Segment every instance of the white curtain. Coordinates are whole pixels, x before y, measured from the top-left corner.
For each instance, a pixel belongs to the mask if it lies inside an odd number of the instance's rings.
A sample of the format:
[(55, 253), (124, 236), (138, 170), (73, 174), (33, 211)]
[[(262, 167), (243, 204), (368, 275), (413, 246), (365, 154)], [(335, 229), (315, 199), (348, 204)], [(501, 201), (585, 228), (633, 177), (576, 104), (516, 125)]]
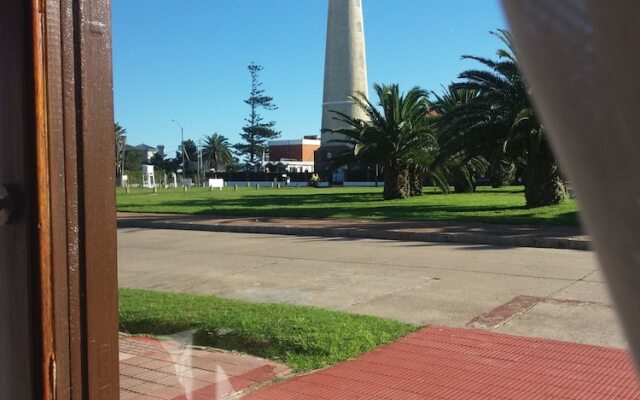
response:
[(591, 235), (636, 361), (640, 361), (640, 0), (503, 0), (523, 71), (532, 88), (534, 101), (550, 136), (556, 153), (576, 192), (582, 213), (583, 224)]

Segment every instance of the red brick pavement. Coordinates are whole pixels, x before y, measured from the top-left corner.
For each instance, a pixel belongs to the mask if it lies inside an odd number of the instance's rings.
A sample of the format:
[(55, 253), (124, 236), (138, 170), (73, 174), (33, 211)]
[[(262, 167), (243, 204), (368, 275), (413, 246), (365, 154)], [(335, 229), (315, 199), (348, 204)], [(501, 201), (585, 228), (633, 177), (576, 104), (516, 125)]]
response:
[(120, 337), (120, 400), (214, 400), (228, 398), (256, 386), (270, 381), (277, 377), (286, 375), (291, 372), (288, 367), (255, 357), (234, 353), (194, 348), (176, 341), (162, 341), (147, 337)]
[(640, 399), (640, 390), (629, 355), (622, 350), (532, 338), (519, 337), (478, 330), (430, 327), (417, 332), (352, 361), (264, 388), (245, 396), (244, 400), (300, 400), (381, 399), (492, 400), (497, 399), (526, 400), (530, 399), (547, 400), (553, 399), (586, 400)]

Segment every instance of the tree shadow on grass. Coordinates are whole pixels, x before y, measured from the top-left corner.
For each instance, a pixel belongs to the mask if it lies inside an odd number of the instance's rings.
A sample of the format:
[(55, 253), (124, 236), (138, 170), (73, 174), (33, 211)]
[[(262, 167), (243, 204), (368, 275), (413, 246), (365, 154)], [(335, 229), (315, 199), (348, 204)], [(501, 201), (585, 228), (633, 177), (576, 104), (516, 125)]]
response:
[(226, 217), (293, 218), (346, 218), (376, 220), (397, 220), (398, 227), (390, 227), (386, 221), (385, 229), (400, 229), (410, 227), (407, 221), (446, 221), (450, 225), (456, 222), (464, 222), (498, 224), (515, 224), (541, 226), (557, 225), (578, 226), (577, 211), (571, 211), (551, 215), (525, 208), (512, 198), (503, 205), (488, 204), (491, 200), (481, 196), (489, 194), (521, 193), (521, 189), (513, 190), (497, 189), (482, 191), (482, 193), (466, 195), (467, 205), (460, 201), (462, 194), (454, 195), (458, 203), (450, 204), (443, 204), (443, 194), (430, 193), (420, 198), (387, 201), (383, 200), (380, 192), (350, 192), (344, 193), (332, 191), (262, 193), (254, 192), (247, 195), (231, 197), (205, 196), (163, 199), (155, 199), (145, 203), (122, 205), (118, 208), (122, 211), (162, 212), (192, 215), (205, 215)]
[(431, 196), (458, 196), (489, 195), (520, 194), (524, 194), (524, 188), (490, 188), (484, 187), (480, 188), (475, 192), (467, 193), (463, 193), (455, 192), (452, 187), (449, 193), (444, 192), (439, 189), (435, 190), (432, 188), (426, 188), (426, 186), (423, 190), (423, 194)]
[[(298, 213), (321, 214), (328, 216), (344, 213), (375, 216), (396, 215), (417, 215), (429, 213), (491, 212), (521, 210), (525, 210), (523, 206), (465, 205), (448, 205), (410, 202), (404, 203), (400, 201), (386, 202), (382, 200), (376, 201), (361, 199), (334, 197), (329, 202), (318, 199), (301, 198), (301, 196), (269, 195), (265, 196), (255, 196), (232, 199), (189, 199), (174, 201), (166, 201), (157, 205), (163, 207), (184, 208), (187, 213), (189, 208), (198, 209), (197, 213), (213, 215), (219, 212), (234, 211), (250, 211), (255, 214), (265, 212), (282, 211)], [(314, 205), (319, 206), (315, 208), (309, 207)]]
[[(347, 201), (334, 199), (330, 202), (318, 202), (314, 200), (303, 200), (296, 196), (266, 196), (230, 199), (188, 199), (176, 201), (168, 201), (158, 205), (158, 209), (174, 209), (183, 214), (235, 217), (280, 217), (303, 218), (346, 218), (380, 220), (398, 220), (396, 230), (407, 226), (407, 222), (416, 220), (445, 221), (449, 224), (460, 222), (515, 224), (542, 226), (553, 225), (578, 226), (578, 212), (571, 211), (551, 216), (541, 216), (533, 210), (520, 206), (484, 205), (449, 205), (422, 203), (404, 203), (363, 202), (355, 200)], [(395, 229), (387, 222), (386, 229)]]

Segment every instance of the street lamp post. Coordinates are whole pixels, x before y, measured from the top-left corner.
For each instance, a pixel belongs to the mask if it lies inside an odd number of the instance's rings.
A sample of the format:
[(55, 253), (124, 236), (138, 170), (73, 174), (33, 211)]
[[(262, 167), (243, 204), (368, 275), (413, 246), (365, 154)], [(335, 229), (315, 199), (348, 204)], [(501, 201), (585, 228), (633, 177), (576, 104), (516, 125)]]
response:
[(181, 134), (181, 141), (180, 145), (182, 160), (182, 182), (183, 188), (185, 185), (185, 167), (186, 169), (185, 160), (184, 139), (183, 127), (177, 120), (173, 119), (172, 120), (173, 122), (177, 124), (180, 128)]
[(204, 178), (201, 173), (203, 172), (203, 168), (201, 168), (202, 158), (202, 147), (201, 140), (200, 138), (198, 142), (197, 153), (197, 170), (198, 178), (196, 183), (198, 187), (201, 187), (204, 181)]

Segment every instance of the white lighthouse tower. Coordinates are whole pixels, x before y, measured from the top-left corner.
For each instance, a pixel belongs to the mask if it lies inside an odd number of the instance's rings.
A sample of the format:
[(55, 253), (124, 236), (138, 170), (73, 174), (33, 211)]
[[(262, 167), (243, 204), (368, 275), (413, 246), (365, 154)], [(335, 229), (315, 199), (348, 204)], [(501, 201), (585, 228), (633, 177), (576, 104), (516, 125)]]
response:
[[(335, 110), (350, 116), (364, 118), (364, 113), (348, 97), (358, 91), (368, 94), (368, 86), (362, 0), (329, 0), (329, 6), (325, 62), (324, 91), (322, 110), (322, 133), (321, 148), (316, 151), (315, 157), (316, 171), (321, 173), (325, 172), (331, 158), (348, 149), (346, 145), (332, 142), (341, 136), (326, 131), (341, 127), (340, 122), (335, 120), (335, 115), (330, 111)], [(333, 176), (333, 180), (342, 180), (339, 172)]]

